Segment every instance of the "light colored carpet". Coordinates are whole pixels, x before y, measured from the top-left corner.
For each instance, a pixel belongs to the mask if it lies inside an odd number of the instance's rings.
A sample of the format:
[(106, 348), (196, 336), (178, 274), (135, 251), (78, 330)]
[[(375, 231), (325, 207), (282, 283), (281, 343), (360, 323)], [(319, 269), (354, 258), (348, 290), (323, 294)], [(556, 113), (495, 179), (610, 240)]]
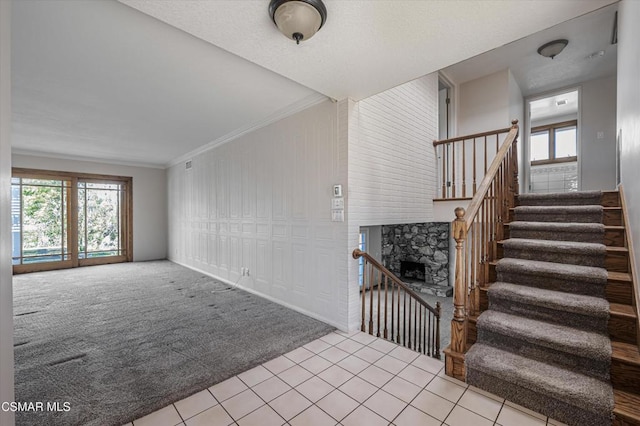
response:
[(167, 261), (156, 261), (80, 268), (72, 270), (28, 274), (14, 277), (16, 400), (70, 402), (71, 410), (65, 413), (18, 413), (17, 425), (76, 425), (122, 425), (296, 348), (332, 331), (333, 327), (251, 294), (228, 286), (201, 274)]

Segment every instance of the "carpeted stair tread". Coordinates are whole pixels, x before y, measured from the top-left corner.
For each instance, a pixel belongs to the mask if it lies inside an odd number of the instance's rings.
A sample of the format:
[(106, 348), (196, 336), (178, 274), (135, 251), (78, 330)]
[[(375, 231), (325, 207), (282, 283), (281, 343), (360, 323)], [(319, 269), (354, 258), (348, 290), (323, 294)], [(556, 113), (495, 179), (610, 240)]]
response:
[(561, 292), (502, 282), (495, 282), (488, 290), (490, 300), (496, 298), (524, 304), (582, 315), (587, 315), (602, 319), (608, 319), (610, 306), (608, 302), (603, 298), (584, 295)]
[(518, 203), (522, 206), (570, 205), (587, 205), (600, 204), (602, 199), (602, 191), (581, 191), (579, 192), (551, 193), (541, 194), (522, 194), (518, 195)]
[(603, 243), (604, 239), (605, 226), (600, 223), (583, 223), (561, 222), (539, 222), (518, 221), (509, 223), (510, 238), (538, 239), (549, 240), (576, 241), (580, 242)]
[(598, 267), (575, 265), (570, 265), (552, 262), (548, 262), (524, 259), (508, 258), (503, 258), (498, 261), (496, 265), (496, 270), (498, 273), (503, 272), (510, 272), (524, 274), (534, 274), (543, 276), (577, 280), (587, 283), (606, 285), (609, 275), (605, 269)]
[[(481, 343), (475, 343), (464, 356), (467, 367), (467, 383), (497, 394), (502, 397), (562, 421), (574, 424), (601, 426), (606, 423), (607, 413), (611, 413), (614, 405), (612, 386), (604, 381), (549, 364), (531, 359)], [(575, 413), (566, 413), (564, 405), (556, 409), (553, 405), (559, 403), (565, 403), (586, 413), (581, 420)], [(495, 379), (508, 386), (498, 386), (483, 379), (475, 379), (476, 371)], [(530, 398), (532, 392), (537, 398)]]
[(509, 338), (518, 338), (529, 343), (569, 354), (602, 361), (608, 364), (611, 358), (611, 348), (610, 341), (607, 336), (601, 334), (527, 318), (491, 310), (483, 312), (478, 318), (477, 323), (478, 334), (485, 330), (503, 335)]
[(556, 241), (529, 239), (513, 238), (500, 242), (504, 249), (504, 253), (505, 257), (509, 257), (543, 261), (550, 261), (577, 265), (588, 266), (603, 267), (607, 249), (605, 245), (596, 243), (591, 243), (567, 241)]
[(496, 271), (498, 281), (538, 288), (586, 295), (605, 298), (609, 275), (604, 268), (598, 267), (575, 265), (526, 259), (504, 258), (496, 262)]
[(514, 208), (514, 216), (516, 221), (558, 222), (587, 223), (602, 223), (603, 211), (603, 207), (599, 205), (583, 205), (573, 206), (569, 205), (567, 206), (519, 206)]

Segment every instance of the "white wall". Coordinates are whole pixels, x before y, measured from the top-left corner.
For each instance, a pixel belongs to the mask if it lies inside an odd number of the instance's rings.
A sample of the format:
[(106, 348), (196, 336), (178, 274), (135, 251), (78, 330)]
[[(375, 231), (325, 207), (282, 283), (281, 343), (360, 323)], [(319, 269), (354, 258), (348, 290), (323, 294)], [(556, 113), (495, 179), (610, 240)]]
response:
[[(635, 263), (640, 272), (640, 109), (640, 81), (638, 77), (640, 73), (640, 50), (637, 43), (640, 38), (640, 2), (633, 0), (622, 0), (619, 7), (619, 29), (617, 89), (617, 123), (618, 131), (621, 136), (621, 178), (628, 204), (631, 229), (636, 258)], [(640, 301), (640, 294), (636, 294), (636, 301)]]
[[(580, 136), (581, 140), (579, 156), (580, 170), (579, 182), (582, 190), (615, 190), (616, 182), (616, 81), (615, 76), (587, 81), (582, 84), (581, 117), (580, 124), (581, 132)], [(602, 138), (598, 138), (598, 132), (602, 132)]]
[(509, 109), (507, 123), (504, 127), (508, 127), (513, 119), (517, 119), (521, 128), (524, 126), (524, 99), (520, 88), (510, 70), (508, 70), (508, 83)]
[[(0, 403), (14, 400), (14, 385), (13, 336), (13, 308), (11, 254), (11, 216), (10, 212), (11, 188), (10, 184), (11, 174), (11, 80), (10, 52), (11, 48), (10, 32), (11, 1), (0, 1), (0, 148)], [(14, 414), (0, 410), (0, 426), (12, 426), (14, 422)]]
[(166, 171), (162, 169), (126, 166), (102, 163), (13, 154), (13, 167), (40, 169), (74, 172), (129, 176), (133, 177), (133, 261), (141, 261), (157, 259), (163, 259), (167, 257), (167, 209), (166, 186)]
[(509, 81), (510, 71), (506, 69), (459, 85), (458, 92), (457, 134), (460, 136), (497, 129), (510, 127), (510, 106)]
[[(346, 330), (348, 313), (346, 277), (349, 252), (347, 245), (347, 222), (331, 222), (332, 185), (343, 184), (343, 194), (348, 191), (346, 178), (347, 156), (345, 140), (338, 138), (338, 105), (327, 101), (250, 133), (192, 158), (192, 169), (186, 170), (184, 163), (173, 165), (168, 172), (169, 222), (169, 259), (212, 275), (339, 327)], [(249, 268), (249, 276), (242, 276), (242, 268)]]

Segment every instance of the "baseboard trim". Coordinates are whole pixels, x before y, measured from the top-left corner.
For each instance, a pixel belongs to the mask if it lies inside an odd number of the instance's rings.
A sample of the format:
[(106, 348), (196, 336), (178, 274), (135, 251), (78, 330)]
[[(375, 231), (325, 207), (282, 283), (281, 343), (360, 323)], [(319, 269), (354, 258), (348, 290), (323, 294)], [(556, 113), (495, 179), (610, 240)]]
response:
[(348, 332), (348, 328), (343, 325), (315, 313), (291, 304), (283, 301), (274, 297), (244, 286), (239, 283), (235, 283), (229, 280), (211, 273), (207, 271), (169, 258), (167, 260), (184, 267), (203, 274), (220, 281), (228, 285), (236, 287), (248, 292), (295, 311), (335, 327), (342, 332)]

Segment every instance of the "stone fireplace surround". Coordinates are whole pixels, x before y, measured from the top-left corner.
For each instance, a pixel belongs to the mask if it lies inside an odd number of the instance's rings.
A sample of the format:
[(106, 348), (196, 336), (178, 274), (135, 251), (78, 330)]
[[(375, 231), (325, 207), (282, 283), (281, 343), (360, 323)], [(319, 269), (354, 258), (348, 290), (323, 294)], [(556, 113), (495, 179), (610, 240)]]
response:
[[(382, 225), (382, 264), (416, 291), (441, 296), (452, 296), (452, 288), (449, 284), (449, 222), (431, 222), (429, 223), (420, 223), (389, 225)], [(424, 265), (424, 274), (417, 273), (415, 262)], [(409, 276), (402, 277), (403, 273), (407, 275), (409, 271)], [(424, 279), (415, 279), (419, 276), (421, 278), (423, 274)]]

